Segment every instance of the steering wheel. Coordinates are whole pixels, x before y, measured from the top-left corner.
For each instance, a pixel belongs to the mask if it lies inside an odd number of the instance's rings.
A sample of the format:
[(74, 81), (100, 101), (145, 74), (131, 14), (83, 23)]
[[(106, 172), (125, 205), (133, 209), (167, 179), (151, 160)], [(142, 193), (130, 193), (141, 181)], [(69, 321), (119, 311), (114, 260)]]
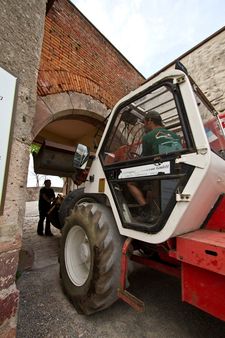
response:
[(139, 154), (135, 152), (131, 151), (127, 153), (128, 159), (137, 159), (141, 157), (140, 154)]

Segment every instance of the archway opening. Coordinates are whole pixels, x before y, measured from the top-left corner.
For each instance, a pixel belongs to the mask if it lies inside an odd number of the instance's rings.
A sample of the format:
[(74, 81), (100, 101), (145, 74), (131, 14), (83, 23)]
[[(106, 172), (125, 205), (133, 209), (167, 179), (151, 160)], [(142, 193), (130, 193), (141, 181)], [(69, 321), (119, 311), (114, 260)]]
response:
[[(63, 193), (66, 194), (74, 188), (73, 180), (71, 178), (73, 174), (73, 157), (75, 148), (78, 143), (82, 143), (88, 146), (91, 152), (95, 152), (101, 138), (105, 124), (104, 117), (95, 115), (90, 117), (90, 113), (86, 112), (86, 114), (78, 114), (74, 115), (70, 114), (56, 119), (44, 126), (35, 137), (33, 141), (34, 148), (32, 148), (33, 154), (30, 158), (30, 162), (28, 176), (28, 187), (34, 186), (38, 187), (43, 183), (44, 179), (48, 178), (53, 180), (53, 182), (59, 182), (60, 186), (63, 186)], [(60, 184), (59, 177), (63, 179)]]

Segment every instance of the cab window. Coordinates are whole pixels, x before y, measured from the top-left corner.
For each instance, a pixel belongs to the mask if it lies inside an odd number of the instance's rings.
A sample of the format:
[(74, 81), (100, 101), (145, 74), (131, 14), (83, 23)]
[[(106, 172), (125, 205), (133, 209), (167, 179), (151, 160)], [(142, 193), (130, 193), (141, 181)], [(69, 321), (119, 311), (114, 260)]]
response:
[[(174, 96), (170, 88), (166, 86), (162, 86), (126, 105), (121, 107), (110, 131), (107, 138), (107, 141), (101, 154), (105, 165), (126, 161), (134, 160), (141, 156), (142, 152), (142, 139), (145, 132), (144, 127), (144, 118), (147, 112), (154, 110), (160, 114), (164, 127), (169, 130), (177, 134), (180, 138), (182, 149), (186, 149), (186, 142)], [(165, 146), (166, 147), (161, 147), (161, 153), (166, 153), (180, 150), (179, 147), (170, 148)]]

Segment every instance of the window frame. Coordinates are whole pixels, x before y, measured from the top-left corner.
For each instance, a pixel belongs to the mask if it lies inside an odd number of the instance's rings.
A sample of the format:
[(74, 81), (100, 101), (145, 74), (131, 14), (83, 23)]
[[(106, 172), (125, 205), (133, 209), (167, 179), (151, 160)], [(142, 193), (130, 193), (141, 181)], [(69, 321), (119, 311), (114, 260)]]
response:
[[(133, 166), (137, 162), (146, 162), (146, 160), (154, 160), (155, 157), (162, 159), (162, 160), (166, 157), (168, 157), (168, 154), (161, 154), (145, 156), (144, 159), (141, 157), (137, 159), (133, 159), (112, 163), (106, 164), (104, 160), (104, 150), (107, 145), (109, 136), (111, 136), (112, 130), (114, 126), (119, 114), (123, 108), (136, 101), (142, 97), (164, 86), (170, 91), (173, 96), (177, 111), (178, 116), (180, 121), (180, 125), (182, 130), (186, 145), (186, 148), (175, 152), (180, 154), (196, 152), (196, 147), (190, 126), (185, 107), (180, 90), (179, 84), (174, 84), (172, 79), (163, 81), (146, 89), (125, 101), (120, 104), (117, 108), (111, 121), (111, 125), (107, 131), (99, 152), (99, 157), (103, 168), (108, 167), (117, 167), (126, 165), (126, 167)], [(120, 120), (118, 121), (117, 128), (120, 122)], [(113, 137), (111, 141), (112, 143)]]

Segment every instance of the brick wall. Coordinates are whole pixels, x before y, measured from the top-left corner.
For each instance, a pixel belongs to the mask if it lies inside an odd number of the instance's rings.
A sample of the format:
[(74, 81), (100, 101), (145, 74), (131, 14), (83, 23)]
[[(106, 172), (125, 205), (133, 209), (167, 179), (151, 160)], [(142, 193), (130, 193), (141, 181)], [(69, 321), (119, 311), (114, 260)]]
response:
[(26, 193), (26, 182), (29, 154), (29, 145), (32, 140), (31, 135), (31, 129), (35, 112), (36, 94), (37, 88), (36, 83), (43, 32), (46, 0), (33, 1), (27, 0), (22, 1), (14, 0), (1, 0), (0, 23), (0, 45), (1, 49), (0, 58), (0, 66), (11, 73), (18, 78), (18, 86), (17, 103), (15, 111), (15, 119), (12, 137), (12, 146), (9, 155), (10, 160), (9, 165), (4, 209), (3, 213), (0, 217), (0, 337), (14, 337), (16, 333), (16, 316), (17, 312), (19, 295), (15, 283), (15, 278), (18, 260), (18, 255), (21, 244), (22, 227), (24, 214)]
[(144, 78), (86, 18), (68, 0), (56, 0), (53, 5), (46, 18), (44, 38), (38, 82), (38, 95), (45, 95), (68, 91), (74, 91), (89, 95), (102, 102), (108, 107), (112, 107), (120, 98), (143, 82)]

